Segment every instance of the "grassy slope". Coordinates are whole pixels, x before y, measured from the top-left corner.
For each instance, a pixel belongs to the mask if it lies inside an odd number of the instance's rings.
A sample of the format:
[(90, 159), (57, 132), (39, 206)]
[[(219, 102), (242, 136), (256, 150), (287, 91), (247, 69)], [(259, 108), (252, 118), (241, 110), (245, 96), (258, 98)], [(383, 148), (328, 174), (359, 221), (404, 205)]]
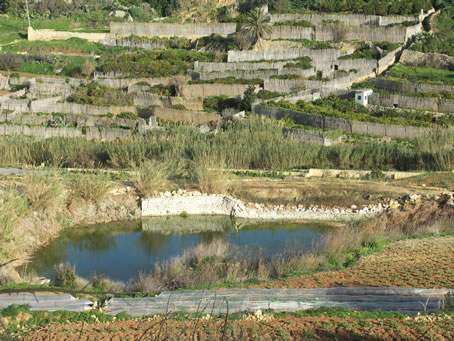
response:
[(398, 64), (392, 67), (386, 74), (386, 78), (401, 80), (406, 81), (414, 81), (424, 83), (444, 84), (449, 85), (454, 85), (454, 71), (444, 70), (435, 68), (425, 67), (406, 66)]

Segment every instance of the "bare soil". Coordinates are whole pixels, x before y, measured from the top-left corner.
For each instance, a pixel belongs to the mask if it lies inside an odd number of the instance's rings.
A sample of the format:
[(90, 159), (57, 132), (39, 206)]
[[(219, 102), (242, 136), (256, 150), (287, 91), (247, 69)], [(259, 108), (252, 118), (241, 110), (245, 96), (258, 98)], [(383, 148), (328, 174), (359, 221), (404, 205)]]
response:
[(164, 321), (160, 318), (153, 318), (143, 321), (125, 321), (90, 325), (74, 324), (47, 326), (30, 334), (21, 340), (223, 340), (353, 340), (452, 340), (454, 336), (454, 324), (451, 316), (435, 317), (425, 316), (400, 319), (396, 318), (368, 319), (329, 317), (291, 317), (254, 319), (249, 316), (240, 320), (228, 321), (221, 319), (173, 321)]
[(245, 201), (262, 204), (285, 205), (318, 205), (328, 207), (343, 207), (348, 208), (354, 205), (361, 206), (378, 204), (388, 197), (396, 199), (409, 194), (431, 195), (438, 194), (445, 189), (438, 187), (422, 186), (423, 183), (414, 182), (361, 180), (334, 178), (314, 178), (288, 177), (284, 179), (258, 178), (247, 177), (235, 180), (233, 184), (233, 195)]

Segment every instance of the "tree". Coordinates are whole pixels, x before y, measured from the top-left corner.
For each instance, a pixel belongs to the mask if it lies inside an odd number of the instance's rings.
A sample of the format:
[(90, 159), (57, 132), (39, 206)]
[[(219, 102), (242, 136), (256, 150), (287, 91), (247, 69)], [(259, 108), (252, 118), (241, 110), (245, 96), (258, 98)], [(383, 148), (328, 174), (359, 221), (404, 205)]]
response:
[(0, 0), (0, 13), (6, 13), (9, 8), (9, 0)]
[(243, 110), (247, 111), (251, 111), (252, 107), (252, 105), (256, 99), (257, 97), (256, 93), (255, 92), (255, 87), (252, 85), (250, 85), (246, 90), (244, 93), (243, 98), (241, 104)]
[(279, 13), (283, 13), (287, 12), (291, 9), (291, 5), (290, 0), (278, 0), (273, 4), (273, 8), (279, 12)]
[(259, 8), (255, 8), (248, 13), (245, 21), (242, 26), (242, 30), (248, 33), (248, 35), (252, 38), (255, 45), (259, 44), (265, 35), (271, 33), (272, 29), (270, 23), (270, 16), (266, 13), (265, 13), (263, 9)]

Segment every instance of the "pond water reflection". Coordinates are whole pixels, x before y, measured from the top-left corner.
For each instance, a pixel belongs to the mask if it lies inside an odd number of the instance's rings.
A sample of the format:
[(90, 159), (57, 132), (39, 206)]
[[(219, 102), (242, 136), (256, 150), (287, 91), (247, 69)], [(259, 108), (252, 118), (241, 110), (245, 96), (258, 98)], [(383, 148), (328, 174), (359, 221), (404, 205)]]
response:
[(60, 263), (68, 263), (75, 266), (79, 276), (90, 278), (93, 274), (104, 275), (112, 279), (126, 281), (136, 276), (141, 271), (151, 270), (156, 261), (165, 261), (173, 257), (183, 254), (185, 250), (195, 247), (200, 243), (210, 243), (216, 240), (221, 239), (234, 245), (251, 248), (255, 250), (261, 249), (265, 257), (281, 253), (291, 247), (310, 249), (315, 245), (322, 235), (331, 229), (328, 225), (300, 223), (276, 222), (261, 222), (232, 220), (228, 217), (195, 216), (186, 218), (177, 217), (153, 218), (137, 222), (126, 222), (69, 229), (47, 247), (36, 253), (33, 262), (27, 265), (28, 270), (33, 269), (41, 276), (52, 278), (54, 266)]

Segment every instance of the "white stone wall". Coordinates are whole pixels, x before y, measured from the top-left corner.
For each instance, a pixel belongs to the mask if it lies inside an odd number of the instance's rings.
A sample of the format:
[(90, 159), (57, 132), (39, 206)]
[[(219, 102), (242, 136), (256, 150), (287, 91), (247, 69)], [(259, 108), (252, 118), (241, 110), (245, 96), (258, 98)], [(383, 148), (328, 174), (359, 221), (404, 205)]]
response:
[(255, 208), (248, 207), (241, 201), (228, 196), (220, 195), (173, 195), (169, 195), (155, 198), (142, 199), (142, 216), (166, 216), (179, 215), (184, 212), (190, 215), (226, 215), (241, 218), (271, 220), (283, 220), (287, 219), (294, 220), (300, 219), (319, 220), (341, 220), (359, 218), (365, 215), (373, 215), (379, 213), (384, 209), (381, 205), (356, 211), (349, 209), (332, 209), (328, 210), (313, 208), (308, 209), (301, 207), (291, 210), (286, 210), (282, 207), (276, 207), (272, 209), (268, 209), (256, 203)]
[(10, 89), (9, 84), (9, 77), (6, 77), (0, 74), (0, 89), (3, 90), (8, 90)]

